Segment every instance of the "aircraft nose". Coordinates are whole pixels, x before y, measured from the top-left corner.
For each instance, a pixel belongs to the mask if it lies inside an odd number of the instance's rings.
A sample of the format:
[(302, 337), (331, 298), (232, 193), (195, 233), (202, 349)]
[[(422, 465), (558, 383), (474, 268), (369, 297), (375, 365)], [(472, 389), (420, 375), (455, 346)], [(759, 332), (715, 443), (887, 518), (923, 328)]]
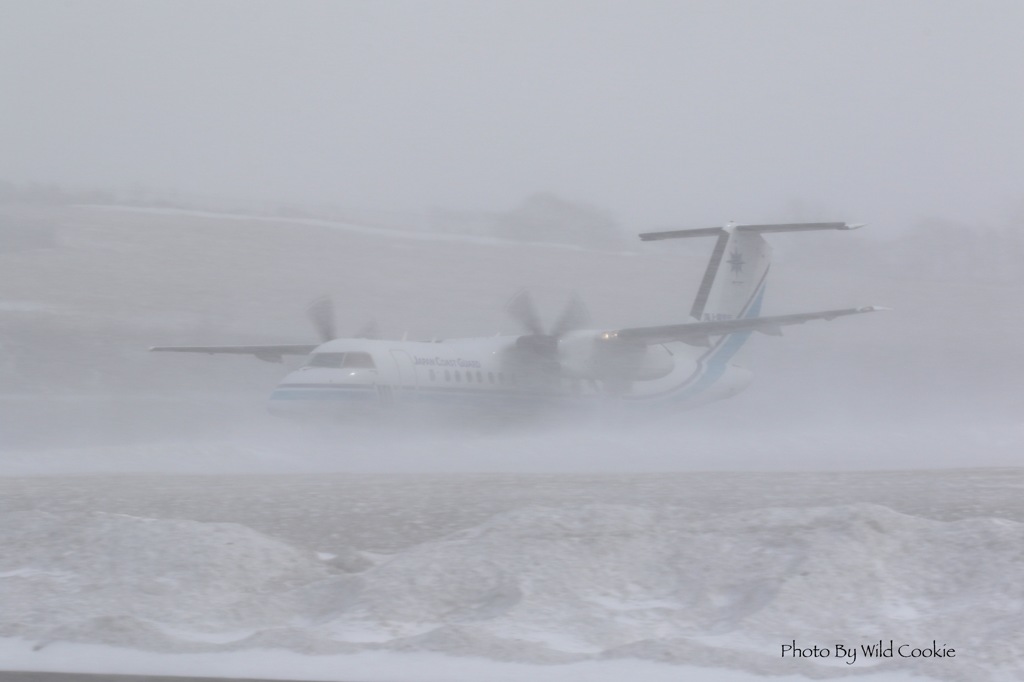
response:
[(357, 369), (308, 367), (290, 372), (275, 388), (270, 396), (268, 408), (272, 414), (298, 417), (317, 416), (336, 418), (352, 418), (372, 411), (378, 406), (379, 394), (375, 372)]

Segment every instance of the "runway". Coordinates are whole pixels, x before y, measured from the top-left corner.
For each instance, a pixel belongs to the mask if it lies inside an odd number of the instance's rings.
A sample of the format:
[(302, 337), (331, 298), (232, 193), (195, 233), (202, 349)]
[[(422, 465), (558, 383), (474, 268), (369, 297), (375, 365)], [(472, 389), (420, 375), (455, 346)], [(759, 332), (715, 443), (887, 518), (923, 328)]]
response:
[(590, 503), (681, 507), (705, 514), (719, 514), (777, 506), (802, 508), (864, 503), (884, 506), (898, 512), (944, 522), (977, 517), (995, 517), (1024, 522), (1024, 469), (964, 469), (902, 472), (714, 472), (601, 475), (543, 474), (353, 474), (181, 476), (153, 475), (0, 477), (0, 513), (28, 510), (51, 512), (101, 512), (150, 518), (239, 523), (288, 543), (321, 552), (341, 545), (371, 551), (393, 552), (479, 524), (497, 514), (531, 506), (570, 509)]

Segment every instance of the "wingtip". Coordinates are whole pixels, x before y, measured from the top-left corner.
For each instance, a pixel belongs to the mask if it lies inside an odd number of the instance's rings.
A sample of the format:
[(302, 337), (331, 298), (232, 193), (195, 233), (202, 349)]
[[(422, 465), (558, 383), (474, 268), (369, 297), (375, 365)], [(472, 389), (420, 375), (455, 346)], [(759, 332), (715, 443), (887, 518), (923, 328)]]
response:
[(858, 308), (858, 312), (864, 312), (889, 311), (893, 308), (882, 306), (875, 306), (865, 306)]
[(864, 227), (867, 223), (845, 223), (843, 229), (848, 230), (855, 230)]

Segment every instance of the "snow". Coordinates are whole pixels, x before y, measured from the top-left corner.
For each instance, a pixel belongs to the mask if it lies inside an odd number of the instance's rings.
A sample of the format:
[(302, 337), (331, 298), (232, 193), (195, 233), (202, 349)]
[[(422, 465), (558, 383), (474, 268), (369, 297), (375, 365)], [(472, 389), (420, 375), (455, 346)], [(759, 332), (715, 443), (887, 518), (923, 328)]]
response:
[[(786, 680), (853, 676), (887, 682), (921, 679), (997, 681), (1022, 679), (1024, 471), (1017, 468), (1024, 432), (1020, 419), (1020, 260), (990, 270), (990, 243), (973, 255), (919, 235), (891, 244), (863, 241), (860, 234), (791, 240), (779, 239), (768, 312), (782, 313), (878, 302), (896, 307), (894, 313), (796, 328), (783, 339), (754, 338), (742, 363), (756, 371), (758, 383), (732, 401), (635, 428), (597, 428), (592, 424), (551, 430), (378, 435), (264, 424), (264, 401), (283, 368), (245, 358), (155, 357), (144, 352), (154, 344), (306, 342), (305, 302), (334, 291), (345, 330), (377, 315), (384, 329), (418, 338), (511, 331), (500, 305), (522, 285), (555, 288), (555, 314), (568, 284), (580, 288), (600, 324), (634, 326), (679, 321), (696, 289), (706, 250), (669, 244), (625, 255), (313, 221), (180, 212), (61, 208), (56, 248), (4, 256), (0, 415), (0, 669), (53, 670), (365, 680)], [(954, 660), (782, 659), (780, 645), (866, 644), (880, 639), (955, 646)]]
[[(147, 518), (99, 512), (10, 512), (0, 516), (0, 604), (0, 633), (11, 641), (30, 641), (39, 651), (76, 644), (178, 654), (252, 652), (273, 648), (313, 657), (383, 652), (417, 656), (429, 654), (533, 666), (593, 665), (658, 664), (678, 670), (695, 664), (757, 675), (847, 673), (836, 661), (781, 658), (779, 646), (794, 640), (827, 648), (891, 639), (919, 646), (936, 642), (959, 649), (958, 659), (861, 660), (860, 672), (910, 673), (944, 679), (1002, 680), (1001, 670), (1024, 659), (1024, 575), (1015, 569), (1024, 561), (1024, 523), (992, 518), (939, 522), (865, 504), (804, 508), (771, 508), (712, 515), (671, 505), (647, 506), (591, 504), (573, 508), (525, 507), (498, 514), (474, 526), (347, 566), (238, 524)], [(24, 650), (5, 665), (24, 665)]]
[[(14, 476), (145, 473), (204, 474), (391, 472), (440, 473), (529, 471), (574, 473), (580, 471), (582, 460), (590, 473), (660, 472), (670, 468), (694, 471), (816, 470), (875, 471), (906, 462), (927, 462), (931, 469), (963, 467), (973, 457), (990, 466), (1014, 467), (1019, 463), (1024, 424), (997, 417), (978, 419), (969, 424), (949, 423), (939, 430), (926, 423), (856, 425), (818, 423), (797, 433), (783, 427), (755, 422), (736, 429), (730, 404), (722, 403), (687, 412), (669, 423), (641, 423), (634, 428), (549, 428), (532, 433), (515, 431), (453, 433), (427, 429), (413, 436), (402, 432), (386, 434), (312, 424), (258, 423), (255, 418), (263, 416), (262, 396), (240, 396), (234, 403), (228, 397), (191, 396), (139, 396), (107, 402), (55, 397), (24, 399), (0, 397), (0, 406), (12, 415), (48, 410), (58, 414), (78, 410), (94, 419), (129, 414), (140, 419), (123, 426), (125, 434), (156, 427), (145, 420), (155, 415), (167, 421), (167, 429), (178, 428), (173, 419), (176, 414), (204, 411), (208, 420), (223, 416), (228, 435), (221, 438), (201, 439), (173, 436), (136, 443), (37, 448), (3, 448), (0, 475)], [(41, 428), (53, 417), (38, 415)], [(339, 456), (339, 440), (344, 442), (344, 456)], [(241, 409), (249, 409), (254, 414), (239, 416)]]
[[(682, 679), (698, 679), (704, 682), (757, 682), (766, 678), (740, 671), (671, 665), (637, 660), (587, 661), (546, 666), (520, 663), (498, 662), (477, 658), (463, 658), (431, 653), (362, 652), (357, 654), (305, 656), (282, 650), (245, 651), (244, 655), (215, 653), (169, 655), (105, 646), (60, 643), (35, 651), (29, 641), (17, 639), (0, 639), (0, 669), (188, 676), (192, 675), (335, 681), (356, 680), (363, 682), (475, 682), (604, 682), (633, 679), (649, 682), (677, 682)], [(888, 672), (860, 677), (866, 682), (929, 682), (929, 678), (905, 672)], [(776, 682), (807, 682), (810, 678), (800, 675), (781, 675), (770, 678)]]

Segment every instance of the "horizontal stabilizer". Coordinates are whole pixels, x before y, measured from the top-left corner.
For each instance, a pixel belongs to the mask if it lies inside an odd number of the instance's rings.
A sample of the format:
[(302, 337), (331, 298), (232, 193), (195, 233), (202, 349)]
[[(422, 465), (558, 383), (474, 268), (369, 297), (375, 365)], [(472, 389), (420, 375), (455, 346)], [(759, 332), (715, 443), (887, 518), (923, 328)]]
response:
[(709, 342), (709, 337), (721, 336), (734, 333), (757, 331), (771, 335), (781, 335), (781, 326), (798, 324), (817, 319), (831, 320), (835, 318), (850, 315), (878, 311), (887, 309), (876, 306), (865, 306), (865, 307), (842, 309), (786, 315), (715, 321), (707, 321), (652, 327), (628, 328), (604, 333), (600, 338), (642, 342), (648, 345), (673, 341), (678, 341), (697, 346), (706, 346)]
[(745, 225), (741, 225), (735, 226), (736, 231), (741, 232), (766, 233), (789, 232), (815, 231), (820, 230), (851, 230), (863, 227), (863, 224), (851, 224), (843, 222), (822, 222), (820, 223), (799, 223), (777, 224)]
[(282, 362), (282, 355), (307, 355), (316, 349), (319, 345), (299, 345), (254, 345), (232, 346), (157, 346), (149, 348), (150, 351), (159, 352), (179, 352), (213, 354), (231, 354), (252, 355), (259, 359), (270, 362)]
[(711, 236), (715, 236), (730, 231), (752, 233), (796, 232), (824, 230), (852, 230), (864, 226), (862, 224), (839, 222), (819, 222), (817, 223), (795, 223), (744, 225), (729, 224), (724, 227), (702, 228), (640, 233), (639, 238), (644, 241)]
[(723, 228), (719, 227), (703, 228), (664, 231), (644, 233), (639, 233), (639, 238), (643, 241), (661, 240), (665, 239), (716, 236), (723, 232)]

